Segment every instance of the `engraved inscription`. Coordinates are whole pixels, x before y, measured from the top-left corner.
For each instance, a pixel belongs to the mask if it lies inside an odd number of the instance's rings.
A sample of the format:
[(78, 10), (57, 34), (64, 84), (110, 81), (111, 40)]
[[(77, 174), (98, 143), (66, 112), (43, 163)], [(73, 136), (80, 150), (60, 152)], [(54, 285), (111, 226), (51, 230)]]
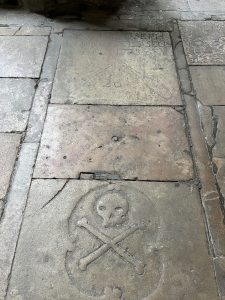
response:
[[(156, 209), (154, 205), (144, 194), (132, 188), (128, 190), (126, 186), (117, 183), (109, 185), (103, 185), (90, 191), (81, 198), (73, 210), (69, 219), (69, 233), (75, 248), (67, 251), (65, 259), (66, 270), (71, 281), (71, 283), (77, 287), (81, 293), (100, 299), (128, 299), (132, 300), (143, 299), (156, 290), (162, 275), (162, 265), (161, 252), (157, 245), (158, 235), (160, 226)], [(139, 288), (135, 289), (138, 284)]]

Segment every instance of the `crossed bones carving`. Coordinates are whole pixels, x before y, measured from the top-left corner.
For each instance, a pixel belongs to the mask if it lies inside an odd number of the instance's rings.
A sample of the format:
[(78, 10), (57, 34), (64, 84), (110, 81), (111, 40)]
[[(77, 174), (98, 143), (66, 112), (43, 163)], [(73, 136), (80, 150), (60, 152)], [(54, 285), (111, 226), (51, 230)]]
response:
[(137, 274), (142, 275), (144, 272), (144, 268), (145, 266), (143, 262), (135, 258), (128, 252), (117, 244), (139, 229), (143, 229), (144, 225), (134, 225), (132, 226), (124, 232), (112, 239), (104, 233), (103, 234), (100, 230), (89, 224), (86, 218), (83, 218), (77, 223), (79, 227), (83, 227), (90, 233), (100, 240), (104, 243), (102, 246), (95, 250), (85, 257), (81, 258), (79, 261), (79, 267), (82, 271), (86, 270), (88, 265), (93, 262), (105, 253), (110, 249), (112, 249), (123, 259), (129, 263), (133, 266)]

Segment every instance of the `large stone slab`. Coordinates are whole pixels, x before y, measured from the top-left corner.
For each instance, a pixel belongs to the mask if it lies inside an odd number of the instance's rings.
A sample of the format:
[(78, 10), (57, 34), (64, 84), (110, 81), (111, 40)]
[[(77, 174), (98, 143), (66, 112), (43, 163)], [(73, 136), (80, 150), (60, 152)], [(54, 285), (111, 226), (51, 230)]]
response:
[(2, 199), (5, 197), (7, 190), (9, 186), (10, 179), (13, 169), (18, 149), (20, 142), (21, 135), (19, 134), (0, 133), (0, 138), (1, 142), (0, 149), (0, 171), (1, 169), (0, 178), (0, 199)]
[(136, 300), (149, 299), (160, 300), (164, 299), (171, 300), (177, 299), (214, 300), (218, 299), (211, 258), (209, 258), (204, 225), (198, 192), (194, 187), (183, 184), (179, 185), (171, 183), (117, 182), (76, 181), (34, 180), (32, 184), (22, 228), (13, 265), (7, 299), (39, 300), (44, 299), (77, 299), (81, 300), (92, 299), (116, 300), (123, 299)]
[(26, 204), (28, 194), (31, 182), (31, 179), (37, 151), (39, 145), (35, 143), (23, 143), (17, 163), (15, 171), (9, 192), (7, 196), (7, 201), (5, 205), (4, 215), (1, 221), (0, 232), (0, 239), (1, 243), (0, 252), (0, 299), (5, 299), (5, 297), (9, 281), (8, 280), (10, 276), (13, 261), (16, 249), (19, 234)]
[(225, 105), (225, 66), (191, 66), (190, 68), (192, 79), (195, 89), (197, 93), (197, 97), (201, 102), (202, 104), (207, 105)]
[(188, 0), (189, 5), (192, 11), (204, 11), (217, 12), (218, 14), (222, 12), (223, 10), (225, 13), (225, 4), (224, 0)]
[(87, 106), (83, 105), (79, 106), (67, 105), (51, 105), (49, 108), (42, 137), (40, 150), (37, 160), (34, 176), (38, 178), (78, 178), (81, 172), (108, 172), (113, 174), (117, 174), (122, 178), (128, 179), (155, 180), (184, 180), (192, 178), (192, 161), (189, 153), (189, 149), (184, 129), (184, 120), (183, 115), (171, 108), (155, 107), (145, 107), (137, 106), (133, 107), (121, 106)]
[(23, 131), (25, 130), (29, 114), (29, 111), (31, 107), (33, 96), (35, 91), (35, 87), (36, 81), (29, 79), (16, 79), (0, 78), (0, 131), (4, 132), (17, 131)]
[(51, 102), (56, 103), (109, 104), (121, 104), (125, 105), (136, 104), (163, 104), (167, 105), (176, 104), (181, 104), (179, 89), (170, 40), (168, 33), (127, 32), (99, 31), (65, 31), (63, 39), (63, 42), (54, 84)]
[(30, 77), (35, 78), (39, 77), (48, 41), (48, 37), (40, 36), (0, 36), (0, 45), (1, 43), (0, 52), (0, 77)]
[(185, 22), (179, 22), (182, 38), (188, 62), (191, 65), (225, 65), (225, 39), (224, 35), (225, 29), (225, 22), (219, 21), (196, 21), (192, 22), (189, 21)]
[(213, 155), (218, 158), (225, 158), (225, 107), (215, 107), (213, 108), (214, 116), (217, 120), (216, 137), (216, 143), (214, 148), (213, 149)]

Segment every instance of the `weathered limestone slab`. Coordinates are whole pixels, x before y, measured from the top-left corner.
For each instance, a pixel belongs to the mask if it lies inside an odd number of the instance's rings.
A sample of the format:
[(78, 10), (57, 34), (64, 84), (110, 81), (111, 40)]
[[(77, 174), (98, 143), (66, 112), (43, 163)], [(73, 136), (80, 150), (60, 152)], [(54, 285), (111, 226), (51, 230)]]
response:
[(1, 142), (0, 149), (0, 171), (1, 169), (0, 176), (0, 199), (3, 199), (5, 196), (9, 185), (10, 179), (13, 169), (17, 154), (18, 149), (20, 142), (21, 135), (19, 134), (0, 133), (0, 138)]
[(49, 43), (42, 69), (41, 77), (34, 97), (32, 109), (30, 113), (27, 129), (25, 141), (28, 142), (39, 142), (40, 140), (44, 124), (47, 108), (52, 88), (57, 62), (61, 44), (61, 34), (51, 34)]
[(35, 78), (39, 77), (41, 68), (43, 61), (47, 45), (48, 37), (40, 36), (0, 36), (0, 45), (1, 43), (0, 52), (0, 77), (31, 77)]
[(201, 122), (202, 127), (204, 136), (209, 147), (213, 147), (215, 143), (214, 130), (215, 132), (215, 120), (213, 116), (213, 110), (211, 107), (202, 105), (198, 100), (198, 102), (197, 104)]
[(43, 26), (41, 27), (27, 26), (22, 26), (16, 33), (16, 35), (20, 36), (48, 36), (50, 33), (52, 28)]
[(0, 132), (21, 131), (25, 130), (29, 114), (29, 111), (31, 107), (33, 95), (34, 95), (36, 81), (29, 79), (18, 79), (0, 78)]
[(216, 173), (217, 182), (219, 186), (221, 194), (224, 198), (225, 200), (225, 158), (218, 158), (214, 157), (213, 160), (213, 161), (217, 168)]
[(140, 105), (143, 104), (163, 104), (167, 105), (176, 104), (181, 104), (179, 89), (170, 40), (168, 33), (126, 32), (102, 31), (89, 31), (85, 32), (77, 31), (65, 31), (63, 41), (62, 48), (53, 89), (51, 103), (58, 103), (102, 104)]
[(35, 169), (34, 176), (38, 178), (78, 178), (81, 172), (108, 172), (114, 174), (118, 174), (121, 178), (132, 179), (136, 178), (146, 180), (184, 180), (192, 178), (192, 161), (189, 153), (189, 149), (184, 129), (184, 121), (183, 116), (172, 108), (137, 106), (133, 107), (121, 106), (87, 106), (83, 105), (79, 106), (67, 105), (51, 105), (48, 110), (47, 118), (42, 136), (41, 145)]
[(180, 22), (179, 24), (181, 31), (182, 38), (188, 62), (191, 65), (225, 65), (225, 40), (224, 36), (225, 28), (225, 22), (219, 21), (196, 21), (192, 22), (188, 21), (189, 22)]
[(225, 261), (224, 257), (219, 258), (219, 257), (214, 259), (214, 263), (216, 272), (217, 281), (220, 295), (221, 299), (221, 300), (225, 300), (225, 284), (224, 280), (225, 276)]
[(213, 108), (214, 114), (215, 119), (216, 117), (217, 123), (216, 138), (216, 142), (213, 152), (214, 157), (221, 158), (225, 158), (225, 107), (215, 107)]
[(0, 36), (4, 36), (13, 35), (19, 30), (19, 27), (14, 27), (4, 26), (0, 26)]
[(117, 182), (76, 181), (34, 180), (31, 189), (13, 266), (7, 299), (31, 299), (35, 300), (46, 299), (77, 299), (81, 300), (92, 299), (116, 300), (123, 299), (136, 300), (149, 299), (160, 300), (164, 299), (171, 300), (177, 299), (214, 300), (218, 299), (212, 263), (208, 253), (204, 224), (197, 190), (193, 186), (179, 185), (171, 183)]
[(189, 5), (192, 11), (207, 11), (216, 12), (220, 13), (221, 11), (225, 11), (225, 2), (222, 0), (188, 0)]
[(225, 66), (190, 66), (190, 70), (194, 86), (197, 93), (197, 97), (201, 102), (202, 104), (207, 105), (225, 105)]
[(40, 27), (36, 26), (20, 26), (22, 27), (14, 26), (0, 26), (0, 37), (1, 35), (6, 36), (11, 36), (16, 35), (21, 36), (19, 35), (28, 36), (46, 36), (50, 34), (52, 28), (44, 26)]
[(33, 144), (24, 143), (21, 149), (19, 158), (16, 169), (14, 178), (9, 192), (4, 214), (0, 226), (0, 239), (1, 243), (0, 252), (0, 299), (5, 299), (6, 292), (12, 264), (18, 239), (19, 234), (24, 211), (30, 186), (31, 178), (37, 150), (38, 148), (38, 144), (32, 143)]

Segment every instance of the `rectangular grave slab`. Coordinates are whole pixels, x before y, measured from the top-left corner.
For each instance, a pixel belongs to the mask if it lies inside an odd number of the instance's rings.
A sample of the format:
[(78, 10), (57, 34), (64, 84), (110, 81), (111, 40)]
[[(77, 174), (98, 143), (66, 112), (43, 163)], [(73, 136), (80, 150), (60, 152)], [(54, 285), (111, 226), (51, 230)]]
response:
[(225, 65), (225, 46), (224, 48), (225, 40), (224, 36), (225, 28), (225, 22), (219, 21), (196, 21), (192, 22), (188, 21), (186, 22), (180, 22), (179, 25), (181, 30), (181, 34), (184, 45), (184, 47), (188, 62), (191, 65)]
[(137, 106), (133, 107), (123, 106), (92, 106), (80, 105), (76, 106), (70, 105), (52, 105), (49, 107), (36, 166), (34, 176), (38, 178), (78, 178), (81, 172), (104, 172), (115, 174), (122, 178), (129, 179), (154, 180), (184, 180), (192, 178), (192, 161), (189, 153), (189, 149), (184, 129), (184, 120), (182, 115), (171, 108), (159, 107), (149, 107)]
[(18, 79), (0, 78), (0, 131), (4, 132), (19, 131), (24, 131), (26, 127), (27, 122), (35, 90), (35, 86), (36, 82), (30, 79)]
[(8, 291), (7, 300), (16, 299), (30, 300), (55, 299), (69, 300), (74, 299), (84, 300), (91, 299), (118, 300), (122, 299), (137, 300), (151, 299), (158, 300), (192, 299), (199, 300), (218, 300), (212, 260), (209, 256), (204, 224), (198, 191), (195, 187), (182, 184), (167, 183), (125, 182), (112, 182), (49, 180), (33, 180), (15, 257)]
[(201, 101), (202, 104), (207, 105), (225, 105), (225, 66), (191, 66), (190, 69), (191, 74), (193, 83), (197, 94), (197, 98)]
[(18, 150), (18, 149), (20, 142), (21, 135), (19, 134), (0, 133), (0, 138), (1, 142), (0, 147), (0, 171), (1, 169), (0, 176), (0, 199), (2, 199), (5, 197), (7, 190), (9, 186), (10, 179), (13, 169)]
[(0, 36), (0, 77), (28, 77), (37, 78), (39, 77), (48, 41), (48, 37), (40, 36)]
[(51, 103), (104, 104), (138, 105), (147, 104), (163, 104), (167, 105), (176, 104), (181, 104), (179, 89), (169, 34), (161, 32), (157, 33), (138, 32), (88, 31), (84, 32), (78, 31), (65, 31), (53, 89)]

